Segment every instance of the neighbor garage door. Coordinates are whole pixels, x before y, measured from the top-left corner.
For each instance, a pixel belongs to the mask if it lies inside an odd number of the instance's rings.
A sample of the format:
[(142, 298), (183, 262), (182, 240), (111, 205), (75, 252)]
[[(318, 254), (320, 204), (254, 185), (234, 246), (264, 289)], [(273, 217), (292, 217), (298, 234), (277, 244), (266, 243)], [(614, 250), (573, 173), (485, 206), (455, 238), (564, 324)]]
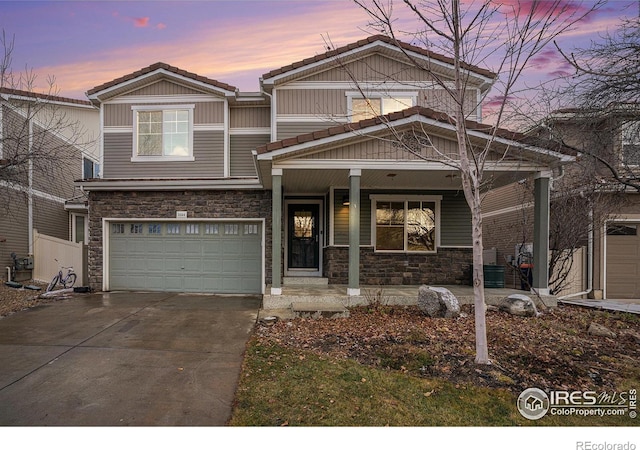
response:
[(615, 223), (609, 225), (607, 229), (606, 248), (606, 295), (608, 299), (623, 298), (640, 298), (640, 224), (632, 223)]
[(138, 290), (215, 293), (261, 293), (262, 275), (262, 237), (261, 222), (166, 222), (141, 221), (137, 222), (109, 222), (109, 290)]

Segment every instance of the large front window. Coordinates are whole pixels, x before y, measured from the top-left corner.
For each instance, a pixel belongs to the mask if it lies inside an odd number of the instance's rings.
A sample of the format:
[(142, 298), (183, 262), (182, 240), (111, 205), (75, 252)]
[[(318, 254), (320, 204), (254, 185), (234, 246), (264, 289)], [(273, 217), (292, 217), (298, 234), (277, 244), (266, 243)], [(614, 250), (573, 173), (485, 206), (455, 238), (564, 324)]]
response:
[(134, 111), (135, 122), (134, 129), (136, 134), (135, 139), (134, 160), (173, 159), (192, 159), (193, 152), (192, 145), (192, 116), (192, 107), (178, 107), (174, 109), (167, 109), (140, 107)]
[(439, 199), (412, 199), (408, 200), (378, 199), (374, 200), (375, 222), (375, 245), (376, 251), (422, 252), (436, 252), (438, 237), (438, 225)]
[(397, 94), (390, 97), (373, 94), (364, 99), (361, 94), (351, 94), (347, 93), (349, 100), (351, 122), (355, 122), (366, 119), (388, 114), (406, 109), (415, 105), (415, 100), (416, 96), (410, 93)]

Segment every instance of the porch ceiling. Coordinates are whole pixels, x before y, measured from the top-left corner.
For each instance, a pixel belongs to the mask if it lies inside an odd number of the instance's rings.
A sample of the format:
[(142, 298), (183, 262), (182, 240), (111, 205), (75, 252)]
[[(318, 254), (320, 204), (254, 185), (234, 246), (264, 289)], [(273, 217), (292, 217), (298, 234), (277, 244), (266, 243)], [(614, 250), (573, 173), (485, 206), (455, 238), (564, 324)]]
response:
[[(419, 170), (394, 170), (394, 166), (391, 162), (386, 169), (362, 169), (361, 182), (361, 189), (416, 190), (455, 190), (462, 189), (460, 175), (456, 169), (435, 171)], [(349, 188), (349, 169), (296, 169), (283, 169), (282, 181), (284, 193), (317, 194), (325, 194), (331, 187), (338, 188)], [(485, 178), (488, 187), (493, 188), (505, 185), (532, 174), (532, 171), (515, 172), (505, 170), (503, 171), (485, 171)], [(266, 188), (271, 189), (271, 176), (263, 176), (263, 184)], [(264, 167), (268, 171), (262, 173), (270, 174), (270, 168)]]

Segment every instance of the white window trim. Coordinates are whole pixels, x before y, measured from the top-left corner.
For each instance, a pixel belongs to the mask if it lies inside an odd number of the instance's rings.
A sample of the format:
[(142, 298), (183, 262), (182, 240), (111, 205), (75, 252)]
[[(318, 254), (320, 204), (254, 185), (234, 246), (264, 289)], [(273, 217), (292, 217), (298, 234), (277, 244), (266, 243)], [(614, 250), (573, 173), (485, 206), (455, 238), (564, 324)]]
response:
[[(131, 162), (158, 162), (195, 161), (193, 145), (194, 113), (195, 104), (177, 104), (173, 105), (169, 104), (167, 105), (136, 105), (131, 107), (133, 116), (133, 144)], [(187, 110), (189, 114), (189, 126), (188, 133), (189, 145), (188, 145), (190, 154), (186, 156), (139, 156), (137, 153), (138, 111), (163, 111), (165, 110)]]
[[(82, 158), (82, 178), (84, 179), (91, 178), (100, 177), (100, 166), (98, 162), (93, 158), (83, 155)], [(85, 170), (84, 161), (85, 159), (92, 162), (93, 164), (93, 172), (90, 177), (87, 177), (87, 173), (86, 175)], [(96, 174), (96, 166), (98, 166), (98, 171)]]
[[(441, 245), (440, 238), (441, 206), (442, 196), (438, 195), (395, 195), (373, 194), (369, 196), (371, 203), (371, 244), (376, 253), (416, 254), (435, 254)], [(386, 250), (378, 250), (376, 247), (377, 238), (376, 233), (376, 210), (378, 201), (404, 202), (405, 206), (405, 212), (407, 207), (406, 203), (412, 201), (435, 202), (435, 225), (436, 229), (435, 238), (435, 249), (431, 251)], [(404, 248), (407, 249), (407, 216), (405, 213), (404, 234)]]
[[(352, 104), (354, 99), (382, 99), (387, 98), (391, 99), (400, 98), (412, 98), (412, 105), (406, 108), (412, 107), (417, 105), (418, 91), (387, 91), (383, 92), (377, 91), (346, 91), (345, 95), (347, 98), (347, 108), (348, 120), (351, 121), (353, 108)], [(387, 114), (383, 110), (381, 115)]]

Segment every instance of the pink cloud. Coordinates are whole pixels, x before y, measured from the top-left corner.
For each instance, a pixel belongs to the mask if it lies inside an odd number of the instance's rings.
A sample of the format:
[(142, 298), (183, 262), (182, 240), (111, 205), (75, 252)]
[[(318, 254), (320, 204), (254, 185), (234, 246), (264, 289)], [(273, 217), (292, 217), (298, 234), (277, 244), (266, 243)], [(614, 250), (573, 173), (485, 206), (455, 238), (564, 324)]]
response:
[(581, 15), (588, 12), (589, 8), (583, 5), (579, 2), (564, 0), (503, 0), (500, 4), (500, 8), (506, 8), (505, 13), (510, 16), (523, 16), (531, 14), (535, 18), (540, 18), (553, 12), (555, 16), (563, 16), (568, 17), (572, 15)]
[(142, 17), (138, 18), (132, 18), (135, 27), (147, 27), (149, 24), (149, 17)]
[(154, 27), (161, 30), (166, 28), (167, 26), (167, 25), (163, 23), (159, 23)]

